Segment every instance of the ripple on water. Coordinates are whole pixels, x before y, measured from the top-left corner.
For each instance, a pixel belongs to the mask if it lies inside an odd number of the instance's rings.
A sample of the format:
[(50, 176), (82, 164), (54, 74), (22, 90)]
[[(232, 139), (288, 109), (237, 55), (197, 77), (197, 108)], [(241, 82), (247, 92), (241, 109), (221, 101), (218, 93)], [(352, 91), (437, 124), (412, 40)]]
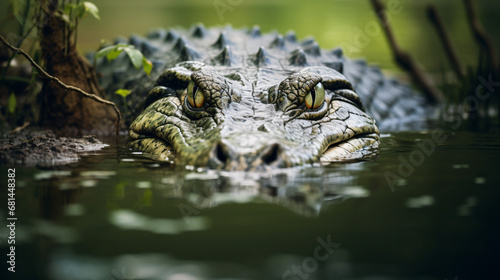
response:
[(35, 180), (45, 180), (50, 179), (54, 177), (66, 177), (71, 176), (72, 172), (68, 170), (57, 170), (53, 171), (43, 171), (35, 174), (34, 176)]
[(147, 231), (159, 234), (179, 234), (188, 231), (201, 231), (209, 228), (210, 222), (207, 217), (189, 217), (186, 219), (151, 218), (130, 210), (120, 209), (120, 210), (111, 211), (109, 219), (112, 224), (122, 229), (131, 230)]
[(96, 170), (98, 171), (85, 171), (80, 173), (80, 176), (83, 177), (89, 177), (100, 178), (104, 179), (108, 178), (117, 174), (117, 172), (115, 171), (100, 171)]
[(433, 196), (425, 195), (422, 196), (413, 198), (409, 198), (406, 203), (406, 206), (409, 208), (420, 208), (434, 205), (435, 201)]

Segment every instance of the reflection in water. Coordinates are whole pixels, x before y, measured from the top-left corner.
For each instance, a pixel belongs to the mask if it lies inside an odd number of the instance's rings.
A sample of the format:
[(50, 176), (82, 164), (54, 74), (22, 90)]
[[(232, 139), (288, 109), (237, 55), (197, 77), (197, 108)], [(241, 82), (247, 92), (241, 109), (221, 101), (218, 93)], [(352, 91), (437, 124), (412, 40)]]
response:
[(265, 202), (277, 204), (304, 216), (317, 216), (320, 212), (323, 201), (340, 201), (349, 197), (366, 196), (368, 192), (360, 187), (351, 186), (353, 178), (340, 171), (330, 172), (326, 177), (322, 168), (318, 167), (309, 169), (295, 169), (283, 171), (275, 171), (275, 173), (255, 173), (221, 172), (209, 171), (201, 173), (188, 173), (182, 178), (172, 181), (171, 177), (162, 178), (165, 183), (165, 197), (181, 197), (190, 203), (193, 211), (216, 206), (227, 203), (234, 203)]
[[(122, 181), (115, 185), (113, 192), (113, 200), (122, 200), (126, 198), (126, 191), (131, 185), (138, 189), (143, 189), (141, 201), (144, 206), (150, 206), (153, 202), (153, 192), (160, 193), (163, 198), (174, 198), (186, 200), (178, 206), (180, 211), (193, 212), (229, 203), (270, 203), (277, 204), (304, 216), (315, 216), (319, 215), (323, 203), (335, 203), (343, 201), (348, 198), (369, 196), (369, 190), (362, 187), (353, 185), (355, 180), (354, 176), (350, 175), (350, 170), (362, 171), (362, 164), (358, 163), (345, 168), (341, 166), (332, 171), (321, 167), (300, 168), (262, 173), (254, 172), (231, 172), (204, 170), (181, 172), (177, 171), (169, 172), (164, 176), (147, 181), (138, 181), (132, 184)], [(42, 197), (40, 206), (45, 219), (55, 219), (63, 214), (70, 215), (79, 215), (74, 212), (82, 211), (72, 204), (84, 189), (98, 186), (101, 180), (107, 180), (119, 176), (116, 171), (101, 171), (91, 170), (73, 174), (71, 171), (45, 171), (35, 174), (35, 178), (40, 184), (39, 191)]]

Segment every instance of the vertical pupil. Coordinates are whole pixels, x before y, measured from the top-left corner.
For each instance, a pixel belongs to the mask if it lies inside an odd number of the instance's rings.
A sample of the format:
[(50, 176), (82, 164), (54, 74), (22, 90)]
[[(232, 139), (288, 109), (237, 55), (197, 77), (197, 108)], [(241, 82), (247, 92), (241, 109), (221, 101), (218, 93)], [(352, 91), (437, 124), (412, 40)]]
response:
[(311, 91), (312, 103), (312, 108), (314, 108), (316, 96), (315, 90), (314, 87)]
[(193, 86), (192, 96), (193, 102), (195, 105), (196, 103), (196, 94), (198, 90), (198, 88), (196, 84)]

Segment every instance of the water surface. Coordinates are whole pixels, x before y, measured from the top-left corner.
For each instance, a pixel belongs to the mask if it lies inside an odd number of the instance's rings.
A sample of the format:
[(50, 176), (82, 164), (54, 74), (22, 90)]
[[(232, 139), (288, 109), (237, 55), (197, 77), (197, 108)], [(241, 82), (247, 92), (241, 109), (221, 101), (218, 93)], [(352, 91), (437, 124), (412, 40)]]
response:
[[(420, 133), (401, 132), (383, 135), (379, 159), (374, 161), (294, 169), (271, 173), (225, 173), (189, 168), (178, 168), (154, 161), (142, 154), (133, 153), (120, 145), (112, 145), (101, 151), (82, 156), (81, 162), (49, 170), (16, 167), (17, 188), (16, 192), (17, 208), (16, 279), (331, 279), (456, 279), (493, 279), (485, 277), (492, 271), (498, 250), (500, 181), (497, 162), (500, 157), (499, 137), (465, 132), (444, 131), (437, 142), (433, 140), (432, 132)], [(0, 232), (3, 241), (8, 233), (4, 226)], [(6, 209), (0, 209), (0, 218), (5, 221)], [(7, 251), (6, 242), (1, 242), (2, 253)], [(406, 160), (411, 166), (398, 170)]]

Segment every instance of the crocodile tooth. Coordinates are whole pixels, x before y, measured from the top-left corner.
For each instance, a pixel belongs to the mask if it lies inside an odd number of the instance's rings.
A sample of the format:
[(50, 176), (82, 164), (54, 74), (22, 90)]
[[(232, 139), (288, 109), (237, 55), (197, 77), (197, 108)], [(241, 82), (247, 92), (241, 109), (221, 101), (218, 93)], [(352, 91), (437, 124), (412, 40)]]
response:
[(203, 24), (199, 24), (195, 26), (193, 32), (192, 31), (192, 36), (196, 38), (204, 38), (207, 33), (207, 31)]
[(338, 58), (342, 58), (343, 56), (343, 51), (341, 47), (338, 47), (334, 49), (331, 51), (331, 55), (332, 54)]
[(306, 66), (307, 64), (307, 60), (306, 55), (302, 49), (297, 49), (291, 53), (291, 58), (290, 56), (289, 62), (291, 65), (298, 66)]
[(226, 46), (230, 44), (230, 42), (227, 37), (225, 33), (226, 32), (221, 32), (217, 40), (212, 46), (216, 48), (221, 49), (225, 48)]
[(179, 37), (179, 36), (175, 31), (169, 30), (166, 36), (165, 35), (165, 39), (164, 41), (169, 43), (172, 42), (176, 41)]
[(285, 36), (285, 40), (286, 40), (290, 42), (295, 42), (297, 41), (296, 34), (295, 35), (294, 31), (289, 31)]
[(275, 39), (271, 42), (270, 47), (272, 48), (276, 48), (283, 49), (285, 45), (284, 39), (282, 35), (280, 34), (278, 34)]
[(267, 52), (265, 50), (263, 47), (260, 47), (256, 55), (255, 64), (256, 65), (260, 66), (263, 65), (267, 65), (269, 61)]
[(308, 54), (315, 56), (321, 56), (321, 51), (319, 45), (316, 41), (313, 41), (313, 42), (307, 45), (304, 49), (304, 51)]
[(183, 50), (186, 46), (187, 45), (187, 41), (182, 37), (179, 37), (176, 42), (174, 46), (174, 49), (179, 52)]
[(250, 37), (254, 38), (262, 36), (261, 35), (261, 31), (259, 26), (254, 26), (250, 31), (249, 36), (250, 34)]
[(182, 61), (187, 61), (196, 60), (196, 59), (201, 57), (201, 55), (196, 51), (192, 48), (187, 46), (184, 46), (181, 51), (180, 53), (180, 57)]
[(226, 45), (222, 51), (222, 52), (212, 59), (213, 62), (217, 62), (221, 64), (221, 65), (230, 66), (231, 64), (231, 60), (232, 54), (229, 46)]

